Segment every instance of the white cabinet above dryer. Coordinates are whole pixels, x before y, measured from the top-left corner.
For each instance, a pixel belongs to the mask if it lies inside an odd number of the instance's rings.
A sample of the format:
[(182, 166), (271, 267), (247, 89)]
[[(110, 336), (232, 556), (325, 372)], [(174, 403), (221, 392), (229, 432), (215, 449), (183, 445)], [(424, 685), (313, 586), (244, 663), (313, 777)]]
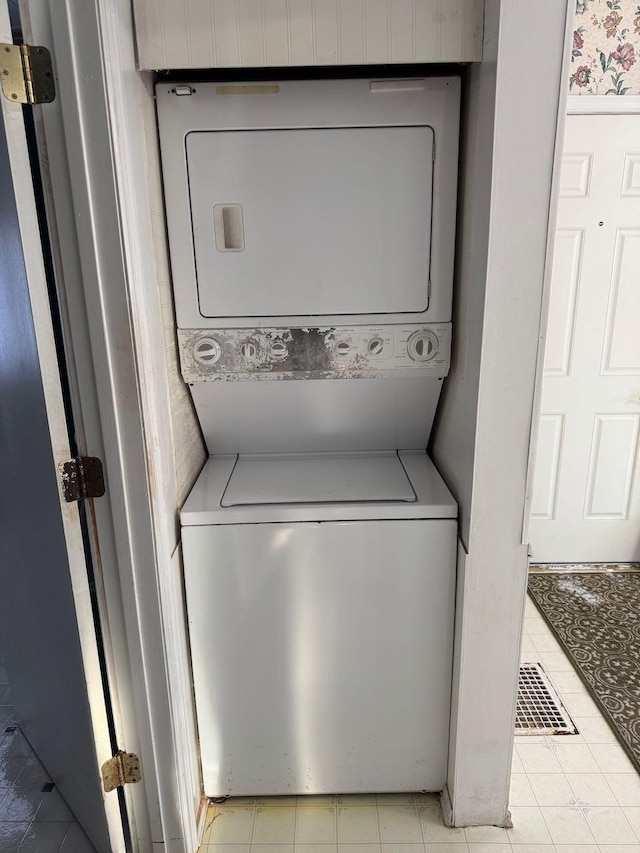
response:
[(232, 68), (305, 66), (310, 67), (400, 63), (479, 62), (482, 58), (484, 0), (350, 0), (340, 3), (335, 0), (184, 0), (133, 0), (138, 58), (140, 69)]
[(263, 84), (161, 83), (156, 86), (173, 277), (178, 323), (181, 328), (237, 326), (240, 318), (251, 318), (254, 325), (272, 326), (274, 318), (330, 325), (348, 319), (360, 322), (445, 322), (450, 321), (454, 250), (460, 83), (456, 76), (400, 80), (289, 81)]

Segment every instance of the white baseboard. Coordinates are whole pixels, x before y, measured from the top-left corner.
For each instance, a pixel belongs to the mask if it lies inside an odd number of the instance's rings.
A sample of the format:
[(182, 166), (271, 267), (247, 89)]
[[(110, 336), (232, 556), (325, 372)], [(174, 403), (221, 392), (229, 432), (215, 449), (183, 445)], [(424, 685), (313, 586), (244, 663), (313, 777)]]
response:
[[(452, 804), (450, 794), (446, 784), (441, 794), (441, 808), (444, 825), (448, 827), (454, 827), (454, 817)], [(508, 829), (513, 828), (511, 813), (508, 809), (504, 821), (499, 826)], [(496, 825), (494, 824), (478, 823), (472, 825)]]
[(446, 784), (441, 794), (441, 807), (444, 825), (452, 828), (453, 824), (453, 809), (447, 785)]

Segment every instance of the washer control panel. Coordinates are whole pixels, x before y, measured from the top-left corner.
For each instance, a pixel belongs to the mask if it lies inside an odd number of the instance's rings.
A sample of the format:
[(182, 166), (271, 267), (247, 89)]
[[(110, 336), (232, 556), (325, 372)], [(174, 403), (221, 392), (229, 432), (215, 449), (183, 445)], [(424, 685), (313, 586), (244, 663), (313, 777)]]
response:
[(215, 329), (191, 329), (178, 331), (183, 376), (187, 382), (269, 379), (370, 378), (378, 376), (407, 375), (444, 378), (449, 370), (451, 342), (451, 323), (372, 326), (299, 327)]

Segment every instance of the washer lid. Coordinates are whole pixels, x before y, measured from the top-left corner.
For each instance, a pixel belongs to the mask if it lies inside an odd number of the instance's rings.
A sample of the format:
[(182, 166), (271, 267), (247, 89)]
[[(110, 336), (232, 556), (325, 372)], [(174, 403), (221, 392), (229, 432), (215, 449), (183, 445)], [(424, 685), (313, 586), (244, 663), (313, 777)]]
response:
[(239, 455), (221, 501), (223, 507), (251, 505), (400, 501), (415, 502), (416, 496), (402, 464), (396, 452), (338, 453), (258, 454)]

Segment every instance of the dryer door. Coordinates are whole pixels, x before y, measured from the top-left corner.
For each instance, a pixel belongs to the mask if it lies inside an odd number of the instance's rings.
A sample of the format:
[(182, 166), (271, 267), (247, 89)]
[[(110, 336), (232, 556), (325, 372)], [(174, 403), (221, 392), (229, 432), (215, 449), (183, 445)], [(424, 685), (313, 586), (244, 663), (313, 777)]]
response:
[(373, 127), (191, 132), (185, 138), (200, 313), (205, 317), (240, 317), (372, 314), (419, 312), (428, 309), (434, 133), (429, 126)]

